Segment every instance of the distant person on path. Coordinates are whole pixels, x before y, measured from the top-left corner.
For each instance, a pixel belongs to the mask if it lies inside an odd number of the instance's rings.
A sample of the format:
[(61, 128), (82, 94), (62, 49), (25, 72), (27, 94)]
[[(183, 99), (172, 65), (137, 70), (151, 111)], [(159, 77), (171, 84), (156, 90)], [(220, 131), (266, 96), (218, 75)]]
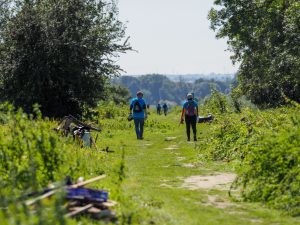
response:
[(198, 106), (197, 102), (193, 100), (193, 95), (189, 93), (187, 96), (187, 101), (183, 104), (181, 118), (181, 123), (183, 123), (185, 119), (186, 127), (187, 141), (190, 141), (190, 127), (192, 126), (193, 133), (194, 137), (194, 141), (197, 141), (197, 132), (196, 127), (198, 115)]
[(160, 116), (161, 112), (161, 106), (159, 102), (157, 105), (157, 114), (159, 114)]
[(164, 103), (163, 106), (164, 115), (166, 116), (168, 112), (168, 107), (166, 103)]
[(145, 102), (143, 98), (143, 92), (139, 91), (137, 93), (137, 97), (133, 99), (132, 100), (130, 106), (130, 114), (134, 113), (133, 114), (133, 118), (135, 126), (136, 133), (137, 139), (141, 140), (143, 139), (144, 123), (146, 118), (147, 120), (147, 113), (146, 106)]

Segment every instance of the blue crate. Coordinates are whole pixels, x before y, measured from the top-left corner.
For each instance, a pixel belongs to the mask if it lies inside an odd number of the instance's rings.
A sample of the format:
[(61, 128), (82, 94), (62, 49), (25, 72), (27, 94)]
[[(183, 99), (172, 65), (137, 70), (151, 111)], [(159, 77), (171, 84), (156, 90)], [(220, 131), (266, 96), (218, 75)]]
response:
[(72, 200), (82, 200), (96, 202), (100, 203), (102, 202), (106, 202), (108, 199), (108, 192), (102, 190), (98, 190), (85, 188), (68, 188), (66, 189), (67, 195), (66, 193), (66, 198)]

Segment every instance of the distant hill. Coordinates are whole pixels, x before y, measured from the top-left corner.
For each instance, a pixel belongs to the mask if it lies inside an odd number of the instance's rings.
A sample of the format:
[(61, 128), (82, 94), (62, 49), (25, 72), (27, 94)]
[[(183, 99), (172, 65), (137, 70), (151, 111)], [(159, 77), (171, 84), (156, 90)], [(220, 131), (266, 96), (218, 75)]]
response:
[[(164, 76), (168, 77), (171, 81), (178, 82), (184, 80), (182, 81), (189, 82), (194, 82), (199, 79), (212, 80), (212, 79), (218, 81), (225, 81), (234, 79), (235, 75), (236, 74), (223, 74), (215, 73), (211, 73), (209, 74), (184, 74), (180, 75), (168, 74), (161, 74)], [(125, 75), (123, 76), (138, 77), (143, 76), (145, 75)]]
[(211, 91), (213, 88), (221, 92), (226, 93), (230, 91), (230, 86), (233, 80), (233, 76), (229, 76), (218, 80), (214, 78), (215, 79), (209, 79), (206, 77), (204, 78), (199, 75), (188, 75), (184, 76), (176, 75), (171, 75), (149, 74), (151, 75), (135, 76), (122, 76), (113, 80), (113, 83), (126, 87), (129, 89), (132, 96), (135, 96), (135, 94), (138, 90), (142, 90), (144, 93), (146, 101), (150, 104), (155, 105), (159, 102), (166, 102), (170, 104), (181, 104), (185, 97), (188, 92), (193, 92), (196, 98), (202, 99), (211, 94)]
[(224, 81), (231, 80), (234, 78), (235, 74), (218, 74), (213, 73), (209, 74), (194, 74), (176, 75), (166, 75), (169, 79), (173, 81), (178, 82), (181, 80), (183, 80), (186, 82), (194, 82), (199, 79), (212, 80), (212, 79), (218, 81)]

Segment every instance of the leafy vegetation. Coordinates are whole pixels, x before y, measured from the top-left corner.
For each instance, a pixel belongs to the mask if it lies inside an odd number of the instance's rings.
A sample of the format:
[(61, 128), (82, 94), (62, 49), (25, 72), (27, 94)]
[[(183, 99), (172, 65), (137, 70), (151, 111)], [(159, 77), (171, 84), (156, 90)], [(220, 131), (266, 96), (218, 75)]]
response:
[[(68, 175), (75, 179), (81, 176), (88, 178), (104, 173), (108, 178), (94, 185), (110, 191), (110, 198), (119, 201), (117, 209), (119, 221), (124, 224), (144, 224), (148, 223), (171, 224), (196, 224), (200, 217), (208, 224), (225, 224), (236, 223), (251, 224), (252, 219), (260, 220), (262, 224), (276, 223), (281, 224), (297, 224), (297, 220), (281, 214), (277, 211), (265, 209), (261, 204), (256, 203), (232, 202), (235, 198), (230, 199), (225, 191), (211, 190), (185, 190), (182, 186), (182, 179), (194, 175), (222, 172), (236, 172), (238, 177), (232, 188), (232, 193), (245, 201), (259, 202), (284, 211), (291, 215), (299, 216), (299, 126), (298, 105), (263, 111), (241, 105), (241, 111), (237, 113), (228, 98), (219, 93), (215, 93), (200, 110), (201, 114), (212, 112), (216, 119), (210, 124), (199, 124), (198, 144), (187, 144), (185, 140), (184, 127), (178, 127), (180, 108), (175, 108), (167, 117), (156, 115), (152, 110), (147, 121), (144, 141), (135, 140), (133, 124), (127, 121), (128, 110), (126, 106), (122, 107), (112, 103), (103, 102), (86, 116), (103, 128), (97, 140), (98, 150), (81, 148), (68, 137), (60, 137), (52, 129), (57, 123), (43, 118), (36, 106), (34, 115), (28, 116), (20, 110), (16, 111), (9, 105), (2, 105), (0, 114), (1, 122), (0, 129), (2, 134), (0, 138), (1, 156), (0, 190), (1, 206), (0, 217), (4, 224), (17, 224), (19, 220), (24, 224), (73, 224), (77, 221), (64, 218), (63, 197), (59, 195), (51, 201), (42, 202), (35, 214), (28, 214), (28, 208), (24, 207), (19, 197), (26, 193), (45, 187), (51, 181), (62, 181)], [(209, 196), (218, 196), (221, 202), (232, 205), (222, 209), (209, 204)], [(80, 220), (82, 224), (98, 223), (82, 216)], [(225, 105), (226, 111), (216, 110), (220, 100)], [(236, 211), (244, 214), (236, 217)], [(238, 192), (234, 191), (236, 187), (240, 188)]]
[(100, 99), (104, 99), (107, 79), (119, 73), (120, 67), (114, 63), (113, 58), (130, 49), (128, 42), (120, 43), (125, 36), (123, 24), (118, 20), (117, 9), (113, 1), (64, 0), (60, 1), (48, 0), (37, 1), (31, 0), (26, 1), (15, 0), (0, 5), (1, 11), (7, 13), (0, 17), (0, 53), (1, 57), (0, 68), (0, 82), (1, 100), (8, 100), (17, 107), (22, 107), (26, 112), (30, 112), (32, 104), (39, 103), (43, 114), (54, 117), (66, 115), (70, 113), (81, 114), (84, 106), (95, 106)]
[[(243, 168), (240, 172), (240, 178), (237, 183), (243, 186), (243, 193), (242, 194), (245, 200), (266, 202), (269, 205), (288, 211), (290, 214), (300, 216), (300, 193), (299, 188), (300, 176), (299, 178), (300, 171), (299, 167), (300, 159), (300, 152), (299, 148), (300, 144), (299, 136), (300, 130), (300, 119), (298, 113), (299, 108), (297, 109), (282, 109), (274, 119), (274, 112), (265, 116), (269, 126), (265, 128), (265, 134), (257, 138), (257, 142), (248, 148), (248, 152), (243, 160)], [(282, 115), (282, 113), (289, 115), (290, 116)]]
[[(228, 42), (234, 53), (233, 60), (241, 62), (238, 78), (238, 86), (229, 96), (224, 94), (232, 84), (230, 80), (225, 82), (200, 79), (192, 83), (174, 82), (162, 75), (148, 75), (140, 77), (121, 77), (112, 84), (107, 79), (121, 71), (112, 58), (130, 49), (129, 43), (119, 44), (125, 35), (123, 24), (118, 20), (115, 2), (88, 0), (35, 1), (7, 0), (0, 3), (0, 101), (11, 101), (0, 105), (0, 224), (79, 224), (99, 224), (90, 218), (83, 216), (75, 220), (65, 218), (64, 197), (63, 191), (50, 200), (39, 202), (36, 207), (29, 208), (23, 203), (27, 193), (40, 191), (50, 183), (57, 182), (62, 185), (67, 176), (77, 179), (82, 176), (88, 178), (105, 173), (107, 180), (95, 183), (93, 187), (109, 190), (110, 198), (120, 202), (116, 209), (120, 224), (200, 224), (250, 224), (254, 221), (263, 224), (299, 224), (299, 219), (290, 216), (300, 216), (300, 152), (299, 81), (299, 2), (295, 0), (256, 1), (216, 0), (217, 9), (212, 9), (209, 16), (213, 30), (218, 30), (217, 37), (229, 37)], [(132, 123), (127, 121), (128, 111), (128, 98), (141, 88), (150, 105), (166, 100), (175, 105), (181, 103), (187, 92), (193, 91), (205, 105), (200, 107), (200, 115), (213, 114), (214, 120), (210, 124), (199, 124), (198, 143), (187, 143), (183, 128), (179, 125), (180, 107), (176, 107), (166, 116), (159, 116), (152, 110), (145, 125), (145, 141), (136, 141)], [(70, 137), (62, 137), (52, 130), (58, 122), (45, 116), (58, 117), (72, 112), (102, 128), (102, 132), (95, 138), (97, 149), (82, 148)], [(187, 190), (183, 184), (185, 178), (196, 175), (208, 175), (226, 172), (238, 174), (230, 189), (231, 199), (223, 189), (205, 189)], [(260, 110), (253, 103), (265, 106), (285, 106)], [(131, 93), (125, 88), (116, 84), (127, 86)]]
[[(1, 179), (0, 186), (0, 192), (1, 224), (65, 224), (65, 220), (63, 216), (65, 209), (61, 207), (63, 195), (59, 195), (52, 204), (40, 205), (37, 210), (36, 214), (32, 216), (28, 215), (28, 211), (23, 204), (26, 194), (40, 191), (50, 183), (62, 183), (67, 176), (74, 178), (81, 176), (89, 177), (93, 174), (102, 174), (104, 167), (97, 162), (104, 160), (104, 156), (95, 152), (86, 152), (72, 143), (72, 138), (61, 138), (53, 131), (53, 127), (57, 124), (47, 119), (42, 120), (40, 111), (36, 105), (34, 109), (35, 114), (29, 116), (21, 110), (15, 110), (9, 103), (1, 106), (0, 114), (2, 119), (0, 142), (0, 175)], [(46, 211), (40, 207), (49, 207)], [(46, 212), (50, 209), (50, 213)]]
[(211, 9), (209, 16), (212, 28), (217, 31), (217, 38), (228, 38), (229, 49), (234, 53), (232, 58), (234, 62), (240, 62), (240, 66), (238, 74), (239, 88), (241, 94), (245, 94), (253, 103), (265, 106), (275, 106), (285, 103), (285, 96), (295, 101), (300, 101), (300, 80), (299, 76), (300, 66), (299, 58), (300, 51), (299, 47), (300, 17), (300, 4), (298, 0), (253, 1), (223, 0), (216, 0), (214, 4), (218, 7)]
[[(228, 162), (232, 161), (236, 161), (240, 163), (237, 170), (239, 176), (235, 183), (235, 187), (241, 187), (244, 200), (265, 202), (266, 204), (276, 208), (283, 209), (294, 215), (299, 215), (300, 210), (299, 199), (300, 194), (299, 189), (299, 176), (300, 150), (299, 133), (300, 129), (299, 106), (297, 103), (293, 103), (295, 106), (276, 109), (263, 110), (243, 108), (241, 112), (235, 114), (234, 109), (226, 100), (225, 96), (212, 95), (210, 101), (211, 105), (206, 110), (215, 112), (216, 118), (216, 124), (211, 128), (209, 137), (198, 147), (207, 149), (206, 153), (206, 157), (213, 160), (220, 160)], [(226, 108), (226, 113), (219, 109)], [(221, 108), (220, 102), (226, 106)]]

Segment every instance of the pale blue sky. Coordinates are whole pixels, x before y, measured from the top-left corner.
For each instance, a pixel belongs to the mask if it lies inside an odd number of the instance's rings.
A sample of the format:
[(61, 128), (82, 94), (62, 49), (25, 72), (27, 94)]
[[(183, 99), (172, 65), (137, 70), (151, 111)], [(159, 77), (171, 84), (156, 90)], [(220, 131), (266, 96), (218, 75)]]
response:
[(233, 66), (230, 59), (230, 53), (225, 51), (227, 48), (226, 41), (222, 39), (217, 40), (213, 31), (209, 29), (209, 22), (207, 19), (208, 10), (213, 6), (213, 0), (119, 0), (119, 16), (122, 21), (128, 21), (127, 26), (127, 35), (130, 36), (130, 43), (138, 52), (130, 52), (121, 56), (118, 62), (127, 73), (136, 75), (141, 74), (157, 73), (166, 74), (208, 74), (212, 72), (219, 73), (231, 73), (236, 72), (237, 68)]

